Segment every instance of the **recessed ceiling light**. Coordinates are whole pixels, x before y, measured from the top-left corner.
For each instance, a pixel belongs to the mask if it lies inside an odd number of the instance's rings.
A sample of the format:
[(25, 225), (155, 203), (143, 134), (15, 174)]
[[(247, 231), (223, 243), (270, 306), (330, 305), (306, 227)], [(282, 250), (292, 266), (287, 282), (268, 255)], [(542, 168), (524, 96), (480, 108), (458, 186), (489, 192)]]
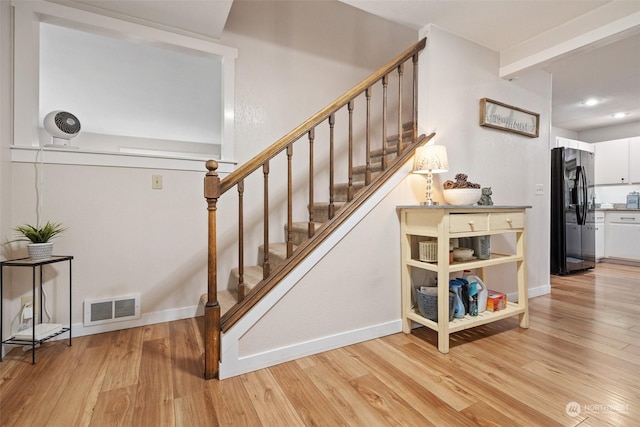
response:
[(613, 117), (618, 119), (626, 117), (629, 113), (621, 112), (611, 115)]
[(582, 102), (582, 105), (590, 106), (594, 106), (600, 103), (600, 100), (595, 98), (591, 98)]

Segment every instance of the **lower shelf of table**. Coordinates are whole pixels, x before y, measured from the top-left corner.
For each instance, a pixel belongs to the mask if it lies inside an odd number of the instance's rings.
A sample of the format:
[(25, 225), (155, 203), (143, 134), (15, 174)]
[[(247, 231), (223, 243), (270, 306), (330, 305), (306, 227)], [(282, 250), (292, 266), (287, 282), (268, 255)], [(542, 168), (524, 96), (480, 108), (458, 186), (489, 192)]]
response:
[[(463, 318), (458, 319), (454, 319), (448, 322), (448, 332), (452, 333), (489, 323), (516, 315), (524, 314), (527, 310), (516, 303), (508, 302), (505, 309), (494, 312), (487, 311), (480, 313), (476, 316), (467, 315)], [(415, 322), (423, 325), (433, 330), (440, 332), (438, 322), (434, 322), (422, 316), (417, 312), (412, 311), (407, 313), (406, 317)]]
[(20, 339), (16, 339), (12, 337), (6, 340), (2, 341), (2, 344), (23, 345), (31, 345), (40, 344), (49, 340), (57, 336), (70, 331), (70, 328), (66, 327), (67, 328), (63, 327), (60, 331), (57, 332), (40, 339), (34, 341), (30, 339), (28, 340)]

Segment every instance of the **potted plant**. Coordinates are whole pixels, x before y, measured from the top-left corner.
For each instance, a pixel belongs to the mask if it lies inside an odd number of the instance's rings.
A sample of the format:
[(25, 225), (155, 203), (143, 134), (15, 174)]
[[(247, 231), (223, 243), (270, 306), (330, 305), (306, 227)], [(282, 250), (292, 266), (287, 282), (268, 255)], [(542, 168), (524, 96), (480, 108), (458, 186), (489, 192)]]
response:
[(27, 241), (32, 242), (27, 245), (27, 247), (30, 258), (34, 260), (50, 258), (53, 250), (53, 242), (50, 240), (66, 230), (60, 222), (48, 222), (42, 226), (35, 226), (28, 224), (21, 225), (14, 228), (15, 231), (22, 235), (22, 237), (12, 241)]

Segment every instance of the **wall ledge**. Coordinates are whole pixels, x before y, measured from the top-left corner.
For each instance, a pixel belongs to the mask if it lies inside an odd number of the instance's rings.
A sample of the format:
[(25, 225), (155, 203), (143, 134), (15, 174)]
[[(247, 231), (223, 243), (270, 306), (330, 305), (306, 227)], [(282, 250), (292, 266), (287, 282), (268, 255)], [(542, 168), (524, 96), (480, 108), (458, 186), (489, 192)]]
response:
[[(205, 162), (210, 159), (203, 156), (173, 156), (169, 153), (147, 154), (133, 153), (89, 151), (70, 148), (58, 148), (22, 146), (12, 145), (11, 150), (11, 161), (17, 163), (36, 163), (116, 167), (194, 171), (199, 172), (206, 172)], [(235, 169), (236, 161), (215, 159), (219, 164), (218, 174), (226, 174), (231, 172)]]

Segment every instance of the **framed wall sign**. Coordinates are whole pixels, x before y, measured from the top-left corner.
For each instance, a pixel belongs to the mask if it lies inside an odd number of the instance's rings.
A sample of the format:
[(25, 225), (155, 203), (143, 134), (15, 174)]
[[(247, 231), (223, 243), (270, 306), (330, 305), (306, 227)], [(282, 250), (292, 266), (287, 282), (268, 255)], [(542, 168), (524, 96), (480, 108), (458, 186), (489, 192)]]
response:
[(486, 98), (480, 99), (480, 125), (482, 126), (519, 134), (534, 138), (539, 137), (539, 120), (540, 114), (529, 111)]

